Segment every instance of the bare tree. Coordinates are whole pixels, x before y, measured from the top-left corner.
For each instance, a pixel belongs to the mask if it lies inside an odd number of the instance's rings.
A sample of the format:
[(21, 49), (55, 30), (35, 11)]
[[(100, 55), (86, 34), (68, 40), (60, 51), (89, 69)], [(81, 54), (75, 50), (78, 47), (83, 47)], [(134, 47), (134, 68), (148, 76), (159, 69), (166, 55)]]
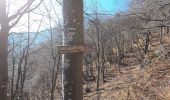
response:
[[(35, 9), (41, 4), (42, 0), (40, 0), (40, 2), (35, 6), (33, 8), (31, 7), (32, 5), (35, 1), (36, 0), (29, 0), (25, 3), (26, 4), (22, 6), (21, 9), (18, 10), (17, 13), (14, 14), (10, 16), (8, 16), (6, 10), (7, 12), (6, 7), (6, 0), (1, 0), (0, 3), (0, 27), (1, 25), (0, 32), (0, 67), (1, 71), (0, 78), (0, 99), (6, 100), (7, 98), (7, 91), (8, 75), (8, 65), (7, 61), (8, 51), (7, 52), (8, 44), (8, 35), (11, 28), (16, 25), (24, 14), (32, 11)], [(14, 20), (14, 22), (10, 25), (9, 23)]]
[(0, 73), (0, 99), (5, 100), (7, 100), (7, 91), (8, 75), (8, 71), (7, 56), (7, 48), (8, 44), (7, 43), (9, 30), (8, 23), (8, 19), (6, 13), (6, 2), (5, 0), (1, 0), (0, 3), (0, 70), (1, 68)]

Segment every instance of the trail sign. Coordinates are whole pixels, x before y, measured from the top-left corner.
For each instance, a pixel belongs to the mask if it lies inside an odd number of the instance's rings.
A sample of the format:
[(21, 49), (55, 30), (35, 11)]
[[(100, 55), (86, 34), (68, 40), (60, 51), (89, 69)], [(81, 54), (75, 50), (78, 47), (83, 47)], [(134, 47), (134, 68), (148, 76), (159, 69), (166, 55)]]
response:
[(62, 54), (73, 53), (84, 52), (88, 52), (92, 50), (92, 46), (90, 45), (76, 45), (74, 46), (59, 46), (58, 49), (59, 53)]

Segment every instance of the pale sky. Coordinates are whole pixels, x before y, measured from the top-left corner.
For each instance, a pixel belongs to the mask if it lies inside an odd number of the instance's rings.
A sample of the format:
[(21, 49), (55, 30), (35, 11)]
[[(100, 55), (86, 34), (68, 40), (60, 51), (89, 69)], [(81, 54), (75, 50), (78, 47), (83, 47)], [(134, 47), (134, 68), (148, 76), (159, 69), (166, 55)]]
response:
[[(44, 30), (45, 28), (49, 28), (50, 25), (49, 20), (49, 14), (51, 17), (51, 24), (53, 28), (56, 22), (57, 23), (58, 20), (57, 19), (62, 17), (61, 6), (54, 0), (44, 0), (47, 2), (45, 2), (37, 9), (33, 12), (30, 13), (30, 31), (32, 32), (36, 32), (41, 22), (41, 27), (40, 30)], [(28, 30), (28, 14), (25, 14), (21, 19), (17, 25), (15, 27), (11, 29), (11, 32), (27, 32)], [(17, 6), (11, 7), (9, 8), (14, 9), (9, 11), (12, 12), (17, 11), (15, 10), (19, 8), (19, 6)], [(20, 2), (24, 0), (19, 0), (17, 1), (22, 3), (22, 5), (26, 2)], [(15, 4), (16, 3), (12, 4), (15, 5)], [(42, 24), (41, 21), (41, 19), (42, 20)]]
[[(36, 32), (39, 26), (42, 19), (43, 17), (43, 19), (40, 30), (48, 29), (50, 24), (49, 22), (48, 13), (51, 17), (51, 23), (52, 27), (54, 27), (58, 21), (58, 19), (62, 19), (62, 9), (60, 5), (55, 1), (57, 0), (45, 0), (45, 2), (37, 9), (32, 13), (30, 13), (30, 31), (32, 32)], [(98, 3), (100, 8), (104, 11), (111, 12), (109, 13), (113, 14), (120, 11), (126, 11), (128, 10), (128, 6), (129, 0), (97, 0)], [(11, 32), (27, 32), (28, 30), (28, 14), (27, 14), (23, 16), (18, 24), (13, 28), (12, 28)], [(26, 0), (9, 0), (12, 2), (10, 3), (9, 4), (9, 8), (10, 14), (11, 14), (15, 13), (17, 9), (21, 7), (25, 2), (24, 1)], [(90, 10), (94, 4), (93, 1), (95, 0), (84, 0), (85, 5), (84, 3), (85, 9), (83, 10), (89, 11), (91, 11)]]

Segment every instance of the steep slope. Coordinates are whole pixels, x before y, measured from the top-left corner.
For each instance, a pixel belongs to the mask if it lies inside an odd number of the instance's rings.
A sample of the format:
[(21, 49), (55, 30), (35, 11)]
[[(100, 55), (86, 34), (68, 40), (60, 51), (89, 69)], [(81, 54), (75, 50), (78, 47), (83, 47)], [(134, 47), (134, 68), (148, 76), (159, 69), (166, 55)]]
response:
[[(101, 90), (97, 92), (95, 90), (96, 85), (95, 83), (91, 83), (90, 88), (94, 88), (89, 93), (85, 93), (84, 96), (84, 100), (170, 100), (170, 52), (169, 54), (170, 48), (170, 40), (169, 38), (170, 34), (164, 34), (163, 37), (163, 43), (164, 44), (160, 45), (158, 40), (159, 38), (159, 34), (154, 33), (156, 34), (152, 34), (150, 44), (151, 44), (149, 48), (149, 53), (144, 56), (144, 60), (142, 62), (138, 62), (138, 55), (137, 51), (130, 53), (130, 52), (126, 54), (126, 62), (128, 66), (121, 68), (122, 73), (119, 73), (115, 68), (113, 64), (110, 68), (107, 77), (107, 81), (106, 83), (102, 83), (100, 84), (100, 88)], [(148, 61), (148, 63), (145, 63), (144, 67), (141, 67), (141, 63), (146, 62), (144, 61)]]

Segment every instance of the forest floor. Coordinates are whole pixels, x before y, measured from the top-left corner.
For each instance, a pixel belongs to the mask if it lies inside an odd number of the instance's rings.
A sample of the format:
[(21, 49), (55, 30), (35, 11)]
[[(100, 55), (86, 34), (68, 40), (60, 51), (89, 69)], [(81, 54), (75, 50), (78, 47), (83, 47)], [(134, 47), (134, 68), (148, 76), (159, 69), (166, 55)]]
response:
[[(125, 62), (127, 65), (126, 67), (122, 67), (121, 70), (122, 73), (115, 69), (114, 64), (110, 66), (107, 74), (106, 75), (106, 82), (102, 83), (100, 83), (100, 90), (96, 92), (96, 82), (90, 82), (89, 84), (90, 92), (86, 93), (84, 93), (84, 100), (170, 100), (170, 53), (169, 55), (170, 47), (170, 34), (165, 34), (163, 37), (163, 42), (162, 46), (159, 45), (159, 35), (157, 34), (152, 34), (149, 49), (149, 53), (145, 55), (145, 59), (149, 61), (142, 69), (141, 67), (141, 63), (137, 60), (139, 57), (139, 53), (136, 49), (133, 53), (127, 52), (125, 58)], [(84, 89), (86, 88), (86, 84), (84, 84)], [(156, 55), (157, 51), (158, 52), (160, 53)], [(163, 47), (163, 48), (160, 49), (160, 47)]]

